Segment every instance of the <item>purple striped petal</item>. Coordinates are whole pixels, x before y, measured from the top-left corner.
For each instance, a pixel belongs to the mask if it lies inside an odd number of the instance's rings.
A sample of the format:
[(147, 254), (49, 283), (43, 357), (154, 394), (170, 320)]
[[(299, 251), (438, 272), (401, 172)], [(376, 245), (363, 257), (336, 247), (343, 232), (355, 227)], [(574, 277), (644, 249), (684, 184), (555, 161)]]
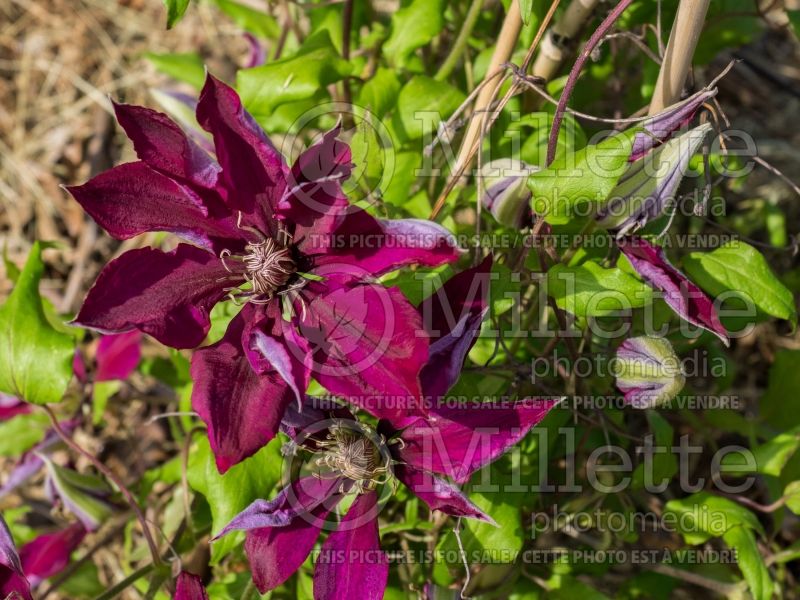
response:
[(229, 275), (222, 263), (214, 254), (181, 243), (175, 250), (166, 253), (153, 248), (136, 249), (125, 253), (105, 267), (90, 291), (76, 319), (74, 324), (110, 333), (121, 333), (135, 328), (152, 336), (166, 345), (176, 348), (191, 348), (201, 344), (210, 327), (209, 314), (214, 305), (225, 296), (223, 280)]
[(446, 480), (405, 465), (396, 465), (395, 474), (414, 494), (425, 502), (433, 510), (438, 510), (450, 515), (472, 518), (496, 525), (495, 521), (467, 498), (460, 490)]
[(100, 382), (114, 380), (126, 380), (136, 368), (141, 358), (141, 331), (132, 331), (117, 335), (101, 336), (97, 348), (95, 358), (97, 367), (94, 381)]
[(32, 600), (30, 585), (24, 574), (19, 556), (11, 534), (5, 521), (0, 514), (0, 597), (15, 600), (17, 596), (25, 600)]
[(80, 544), (86, 535), (87, 531), (81, 523), (75, 523), (66, 528), (51, 534), (41, 535), (23, 546), (20, 550), (20, 558), (23, 569), (32, 587), (36, 587), (43, 581), (59, 573), (69, 564), (71, 554)]
[(181, 571), (177, 579), (175, 593), (172, 600), (208, 600), (209, 598), (200, 578), (196, 575), (185, 571)]
[(643, 131), (636, 134), (632, 145), (629, 163), (637, 160), (653, 148), (667, 140), (677, 131), (687, 125), (695, 115), (701, 105), (716, 95), (718, 91), (714, 88), (701, 90), (682, 101), (672, 105), (641, 123)]
[(246, 323), (256, 318), (255, 312), (261, 309), (252, 304), (247, 304), (231, 322), (225, 335), (218, 343), (198, 350), (193, 354), (191, 372), (194, 383), (192, 395), (192, 406), (206, 424), (211, 447), (214, 452), (218, 469), (222, 472), (253, 454), (270, 441), (278, 431), (281, 419), (287, 406), (294, 398), (294, 393), (281, 377), (275, 372), (259, 375), (253, 369), (241, 345)]
[(663, 293), (664, 300), (681, 318), (694, 325), (710, 331), (721, 339), (725, 345), (730, 345), (727, 332), (719, 320), (713, 301), (697, 286), (667, 261), (663, 248), (655, 246), (642, 237), (630, 236), (617, 241), (618, 245), (638, 274), (653, 288)]
[(322, 546), (321, 553), (317, 560), (314, 573), (314, 597), (321, 600), (349, 600), (356, 598), (367, 600), (382, 600), (386, 586), (389, 567), (386, 555), (381, 551), (377, 518), (377, 495), (375, 491), (357, 496), (337, 530), (330, 534)]
[(510, 406), (506, 403), (485, 402), (456, 407), (444, 405), (432, 409), (427, 419), (419, 419), (400, 433), (405, 446), (396, 451), (398, 458), (411, 467), (425, 471), (447, 475), (459, 483), (465, 483), (475, 471), (495, 460), (524, 437), (531, 428), (540, 422), (559, 401), (558, 399), (528, 398), (519, 401)]
[(641, 336), (625, 340), (617, 350), (615, 365), (615, 383), (631, 406), (641, 409), (655, 407), (674, 398), (681, 390), (686, 382), (681, 363), (667, 339), (650, 336)]
[(164, 231), (173, 233), (196, 245), (218, 252), (227, 247), (233, 249), (235, 241), (239, 237), (233, 220), (213, 217), (198, 195), (186, 186), (154, 170), (143, 162), (133, 162), (119, 165), (94, 177), (84, 184), (65, 188), (100, 226), (116, 239), (128, 239), (149, 231)]

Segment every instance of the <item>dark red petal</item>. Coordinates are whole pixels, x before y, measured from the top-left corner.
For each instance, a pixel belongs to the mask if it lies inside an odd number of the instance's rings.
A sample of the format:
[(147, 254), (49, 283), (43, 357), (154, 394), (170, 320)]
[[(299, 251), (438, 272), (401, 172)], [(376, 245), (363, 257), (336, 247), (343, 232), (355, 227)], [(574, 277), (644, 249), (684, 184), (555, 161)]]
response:
[(557, 403), (556, 399), (529, 398), (516, 402), (510, 406), (505, 403), (495, 404), (488, 402), (458, 406), (442, 405), (432, 409), (427, 419), (420, 419), (402, 431), (401, 436), (405, 446), (397, 451), (398, 457), (409, 466), (426, 471), (447, 475), (459, 483), (466, 482), (474, 471), (495, 460), (525, 436), (530, 429), (542, 420)]
[(176, 588), (173, 600), (208, 600), (208, 595), (202, 583), (202, 580), (196, 575), (185, 571), (181, 571), (177, 579)]
[(32, 600), (30, 585), (24, 574), (16, 547), (10, 532), (1, 514), (0, 516), (0, 598), (10, 597), (15, 598), (14, 594), (25, 600)]
[(436, 266), (455, 261), (462, 253), (454, 236), (445, 228), (432, 221), (417, 219), (377, 220), (362, 209), (351, 209), (339, 221), (334, 231), (322, 231), (318, 226), (299, 247), (305, 254), (317, 256), (315, 264), (322, 265), (341, 263), (357, 265), (366, 276), (376, 277), (408, 265)]
[(655, 246), (643, 238), (636, 236), (629, 236), (616, 242), (636, 271), (651, 287), (662, 292), (664, 301), (683, 319), (692, 324), (710, 331), (722, 340), (725, 345), (729, 345), (729, 338), (726, 330), (719, 320), (713, 301), (697, 286), (671, 264), (667, 259), (663, 248)]
[(125, 253), (104, 268), (88, 295), (75, 321), (78, 325), (106, 332), (118, 333), (138, 329), (152, 336), (166, 345), (176, 348), (194, 348), (203, 341), (210, 327), (209, 313), (213, 306), (226, 295), (224, 278), (229, 275), (218, 258), (209, 252), (182, 243), (168, 253), (152, 248), (137, 249)]
[(118, 121), (132, 141), (138, 157), (152, 168), (172, 178), (177, 178), (204, 188), (211, 189), (215, 187), (220, 169), (213, 159), (187, 136), (180, 127), (165, 114), (140, 106), (114, 103), (114, 107)]
[(96, 367), (95, 381), (125, 380), (136, 369), (141, 357), (141, 331), (132, 331), (123, 334), (102, 336), (99, 341), (95, 357)]
[(42, 581), (62, 571), (69, 563), (71, 553), (77, 548), (85, 536), (87, 532), (82, 523), (74, 523), (65, 529), (51, 534), (41, 535), (20, 548), (20, 558), (23, 570), (32, 586), (36, 586)]
[(192, 359), (191, 373), (194, 384), (192, 395), (192, 406), (206, 424), (210, 443), (215, 456), (218, 469), (223, 472), (256, 452), (270, 441), (278, 431), (281, 419), (287, 406), (296, 397), (291, 389), (276, 372), (259, 375), (253, 369), (242, 346), (242, 338), (246, 323), (254, 317), (254, 312), (260, 309), (249, 303), (231, 322), (224, 337), (214, 345), (197, 350)]
[(367, 600), (382, 600), (388, 577), (388, 560), (380, 545), (377, 516), (378, 512), (377, 493), (373, 491), (357, 497), (349, 509), (346, 516), (339, 524), (337, 530), (330, 534), (322, 546), (320, 555), (317, 560), (314, 573), (314, 597), (318, 600), (349, 600), (356, 598)]
[(474, 504), (459, 490), (453, 485), (445, 480), (405, 465), (397, 465), (394, 473), (413, 493), (425, 502), (433, 510), (439, 510), (449, 515), (467, 517), (494, 523), (493, 519)]
[(329, 391), (346, 399), (379, 417), (387, 419), (398, 425), (410, 412), (416, 414), (421, 411), (419, 373), (427, 358), (428, 344), (423, 332), (419, 314), (398, 289), (369, 284), (335, 288), (332, 278), (318, 295), (311, 298), (307, 305), (305, 317), (300, 323), (300, 334), (309, 342), (315, 378)]
[(265, 134), (243, 107), (240, 99), (234, 90), (209, 74), (204, 85), (197, 107), (197, 119), (201, 126), (213, 135), (218, 160), (222, 168), (220, 180), (227, 191), (227, 198), (230, 209), (244, 213), (252, 223), (266, 233), (272, 230), (272, 217), (285, 188), (288, 168)]
[(227, 240), (235, 240), (241, 237), (232, 221), (212, 218), (200, 198), (187, 187), (155, 171), (141, 161), (119, 165), (97, 176), (80, 186), (73, 186), (66, 188), (91, 217), (111, 235), (118, 239), (128, 239), (148, 231), (164, 231), (173, 233), (199, 246), (218, 251), (232, 244)]

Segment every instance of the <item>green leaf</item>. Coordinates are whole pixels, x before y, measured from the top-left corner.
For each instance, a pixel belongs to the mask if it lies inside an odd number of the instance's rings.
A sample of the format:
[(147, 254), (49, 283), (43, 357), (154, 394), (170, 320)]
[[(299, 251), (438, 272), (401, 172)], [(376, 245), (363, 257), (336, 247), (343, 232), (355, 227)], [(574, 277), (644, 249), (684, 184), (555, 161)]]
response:
[(197, 89), (201, 89), (205, 80), (205, 68), (203, 60), (198, 54), (193, 52), (185, 53), (155, 53), (149, 52), (144, 54), (145, 58), (159, 71), (177, 80), (187, 83)]
[(246, 107), (256, 119), (264, 120), (269, 118), (277, 107), (287, 103), (309, 99), (329, 85), (338, 81), (350, 74), (351, 68), (350, 64), (338, 55), (327, 30), (321, 30), (305, 40), (302, 46), (295, 55), (257, 67), (239, 70), (237, 77), (237, 87)]
[(50, 425), (50, 420), (42, 411), (33, 413), (19, 415), (5, 422), (0, 422), (0, 456), (9, 457), (18, 457), (41, 440)]
[(705, 542), (710, 537), (720, 537), (733, 527), (740, 526), (752, 529), (763, 535), (764, 531), (762, 526), (753, 513), (741, 505), (731, 500), (703, 491), (682, 499), (671, 500), (665, 506), (665, 514), (672, 513), (675, 518), (675, 524), (684, 537), (687, 543), (694, 545)]
[(213, 0), (220, 10), (232, 18), (235, 23), (242, 29), (262, 38), (276, 38), (280, 36), (281, 28), (276, 19), (271, 15), (261, 10), (254, 9), (249, 6), (230, 0)]
[(797, 323), (797, 311), (792, 293), (780, 281), (773, 273), (763, 255), (753, 247), (736, 239), (711, 252), (692, 252), (683, 259), (684, 270), (697, 285), (714, 297), (729, 291), (732, 295), (753, 303), (758, 311), (769, 316), (789, 320), (795, 327)]
[(373, 77), (364, 83), (358, 94), (357, 103), (363, 107), (368, 109), (377, 116), (381, 117), (385, 114), (394, 106), (401, 88), (401, 84), (395, 72), (391, 69), (380, 67), (376, 71)]
[(527, 26), (530, 22), (533, 15), (534, 5), (534, 0), (519, 0), (520, 10), (521, 16), (523, 23)]
[(397, 107), (393, 117), (392, 123), (394, 127), (401, 136), (408, 140), (418, 139), (427, 133), (430, 139), (436, 134), (440, 122), (448, 117), (459, 107), (466, 97), (463, 92), (447, 83), (439, 81), (429, 77), (420, 75), (412, 78), (400, 91), (397, 101)]
[(121, 389), (122, 382), (115, 380), (110, 381), (101, 381), (95, 382), (92, 391), (92, 421), (94, 425), (101, 425), (109, 399)]
[[(666, 480), (670, 480), (678, 471), (678, 460), (673, 452), (653, 452), (651, 481), (656, 487)], [(653, 442), (654, 448), (672, 448), (673, 444), (674, 430), (667, 420), (654, 410), (647, 410), (646, 415), (653, 434)], [(645, 463), (643, 462), (638, 465), (633, 474), (632, 485), (635, 490), (644, 487)]]
[(786, 486), (783, 493), (785, 500), (786, 507), (796, 515), (800, 515), (800, 481), (793, 481)]
[(85, 474), (54, 464), (48, 457), (43, 457), (50, 477), (57, 491), (65, 506), (83, 520), (87, 518), (99, 526), (106, 521), (112, 515), (113, 507), (105, 498), (111, 495), (112, 489), (104, 480), (97, 476), (89, 474)]
[(163, 0), (167, 10), (167, 29), (171, 29), (184, 15), (189, 5), (189, 0)]
[(20, 274), (16, 286), (5, 303), (0, 309), (0, 391), (19, 397), (36, 404), (56, 403), (62, 399), (72, 375), (72, 366), (74, 351), (74, 337), (54, 329), (47, 319), (38, 288), (44, 268), (41, 258), (41, 245), (37, 241), (32, 248), (24, 268)]
[(754, 600), (768, 600), (772, 598), (773, 585), (768, 571), (757, 545), (755, 537), (751, 530), (743, 526), (734, 526), (724, 533), (723, 538), (726, 544), (736, 550), (737, 561), (747, 583)]
[[(751, 449), (755, 460), (757, 472), (778, 477), (786, 464), (800, 446), (800, 427), (796, 427), (774, 437), (764, 444)], [(741, 474), (741, 456), (737, 453), (724, 455), (721, 465), (723, 471), (730, 466), (737, 466), (736, 472)]]
[(632, 129), (609, 137), (597, 144), (587, 146), (573, 153), (568, 152), (555, 160), (551, 166), (532, 174), (527, 181), (533, 195), (531, 201), (534, 212), (545, 217), (548, 222), (554, 224), (565, 224), (574, 218), (591, 216), (594, 212), (594, 208), (606, 199), (627, 167), (632, 141), (636, 130)]
[(781, 350), (776, 353), (775, 360), (769, 371), (767, 390), (762, 397), (759, 405), (761, 417), (780, 431), (800, 425), (800, 396), (797, 392), (800, 387), (800, 350)]
[[(190, 457), (187, 475), (190, 487), (205, 497), (210, 507), (212, 515), (212, 535), (216, 535), (240, 512), (255, 500), (261, 498), (268, 498), (281, 476), (282, 459), (280, 451), (281, 441), (276, 438), (250, 458), (232, 467), (223, 475), (218, 472), (211, 449), (205, 437), (198, 441)], [(238, 534), (230, 534), (212, 543), (211, 556), (212, 564), (216, 564), (241, 542), (242, 536)]]
[(393, 65), (404, 68), (410, 55), (417, 49), (429, 43), (442, 29), (444, 25), (443, 13), (444, 7), (444, 0), (414, 0), (410, 5), (397, 11), (392, 17), (391, 24), (391, 35), (383, 47), (384, 54)]
[(618, 268), (604, 268), (592, 260), (581, 265), (575, 266), (555, 265), (549, 269), (547, 276), (547, 290), (549, 295), (554, 298), (559, 307), (579, 317), (601, 316), (627, 309), (642, 307), (652, 302), (652, 288)]

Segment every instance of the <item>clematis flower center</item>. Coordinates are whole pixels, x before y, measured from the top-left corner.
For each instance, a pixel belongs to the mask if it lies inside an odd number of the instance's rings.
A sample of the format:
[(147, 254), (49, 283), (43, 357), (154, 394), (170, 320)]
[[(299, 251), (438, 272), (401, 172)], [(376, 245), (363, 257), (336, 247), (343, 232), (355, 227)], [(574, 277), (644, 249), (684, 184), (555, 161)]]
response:
[(253, 244), (248, 244), (245, 248), (246, 253), (243, 257), (245, 268), (245, 278), (252, 284), (254, 293), (271, 299), (275, 292), (287, 284), (289, 280), (296, 271), (296, 266), (289, 247), (281, 246), (274, 239), (268, 238), (260, 242)]
[(319, 467), (325, 467), (333, 472), (354, 482), (354, 490), (358, 493), (373, 490), (379, 485), (387, 482), (391, 477), (392, 458), (386, 448), (386, 440), (364, 424), (359, 424), (355, 427), (336, 424), (330, 427), (326, 439), (317, 443), (320, 455), (314, 462)]

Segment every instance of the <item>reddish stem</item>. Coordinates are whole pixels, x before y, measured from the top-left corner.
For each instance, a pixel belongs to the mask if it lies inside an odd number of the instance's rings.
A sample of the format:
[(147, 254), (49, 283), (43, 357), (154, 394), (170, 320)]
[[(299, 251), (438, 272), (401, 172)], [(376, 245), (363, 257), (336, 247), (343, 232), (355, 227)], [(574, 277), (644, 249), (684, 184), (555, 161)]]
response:
[(592, 35), (587, 42), (571, 70), (557, 106), (548, 142), (546, 165), (550, 165), (554, 159), (557, 145), (559, 131), (568, 102), (584, 65), (595, 48), (625, 10), (632, 4), (633, 0), (621, 0), (602, 22), (598, 28)]
[(144, 514), (135, 499), (132, 493), (113, 472), (101, 462), (98, 458), (75, 442), (63, 429), (58, 421), (56, 416), (49, 406), (43, 405), (42, 407), (47, 413), (51, 421), (52, 427), (68, 447), (86, 457), (102, 474), (116, 485), (134, 512), (141, 526), (155, 565), (160, 565), (162, 561), (156, 544), (150, 530)]

